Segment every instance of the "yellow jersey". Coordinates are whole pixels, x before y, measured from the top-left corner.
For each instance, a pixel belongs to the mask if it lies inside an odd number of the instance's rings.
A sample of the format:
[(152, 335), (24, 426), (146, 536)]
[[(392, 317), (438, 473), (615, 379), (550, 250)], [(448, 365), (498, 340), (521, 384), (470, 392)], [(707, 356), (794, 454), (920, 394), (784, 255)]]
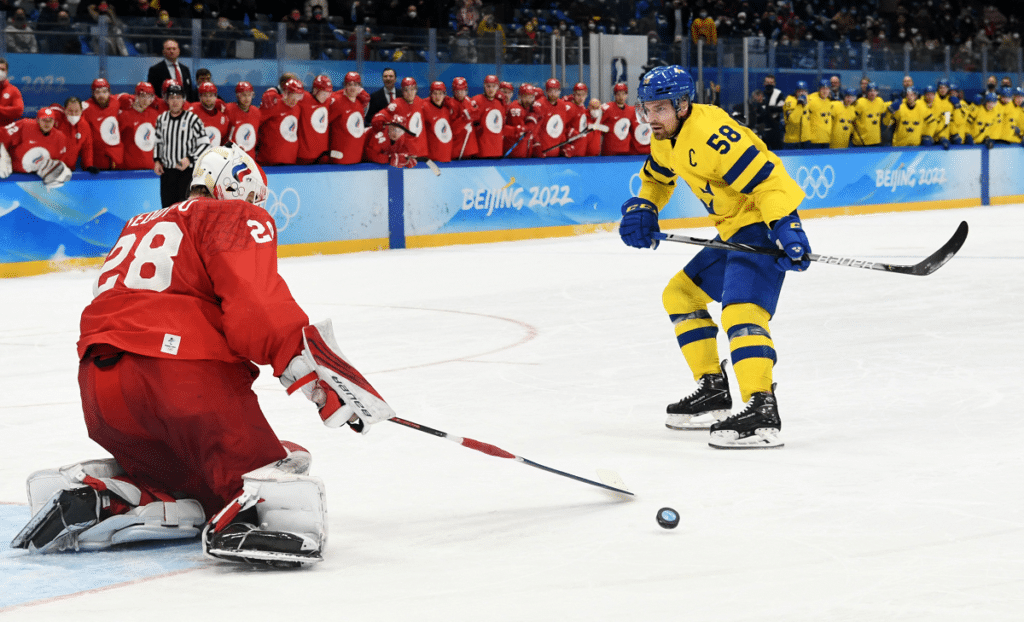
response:
[(805, 197), (805, 193), (786, 171), (780, 159), (748, 128), (739, 124), (718, 106), (692, 104), (690, 112), (675, 138), (651, 140), (651, 152), (640, 173), (641, 185), (638, 197), (652, 202), (660, 209), (667, 205), (680, 178), (704, 205), (722, 239), (727, 240), (741, 228), (759, 222), (770, 223), (794, 211)]
[(954, 116), (957, 110), (950, 101), (948, 97), (944, 98), (937, 95), (933, 103), (933, 114), (937, 115), (937, 126), (933, 134), (933, 137), (937, 143), (943, 138), (947, 139), (951, 138), (953, 131)]
[(926, 127), (926, 120), (931, 111), (921, 100), (916, 101), (914, 107), (909, 107), (904, 99), (892, 117), (895, 123), (892, 145), (896, 147), (911, 146), (920, 146), (922, 133)]
[(785, 143), (797, 144), (809, 140), (809, 115), (807, 106), (799, 102), (795, 95), (790, 95), (785, 99), (783, 109), (783, 116), (785, 124), (785, 129), (783, 141)]
[(831, 125), (832, 127), (829, 145), (831, 149), (837, 149), (848, 148), (850, 143), (855, 115), (855, 109), (854, 105), (847, 105), (842, 101), (835, 101), (832, 105), (831, 115), (832, 119)]
[(973, 122), (972, 133), (975, 143), (982, 143), (987, 139), (1000, 140), (1000, 136), (1002, 127), (1002, 112), (998, 103), (990, 110), (984, 104), (980, 106), (976, 106)]
[(877, 145), (881, 143), (881, 126), (887, 119), (889, 103), (876, 96), (873, 100), (863, 97), (858, 98), (854, 105), (854, 111), (855, 115), (852, 138), (853, 144), (857, 146), (872, 145)]
[(807, 109), (808, 113), (808, 125), (809, 135), (803, 139), (816, 144), (829, 144), (831, 137), (831, 124), (832, 120), (831, 111), (833, 101), (829, 98), (823, 98), (817, 93), (810, 93), (808, 97)]
[(997, 107), (1000, 111), (1002, 119), (1001, 127), (998, 137), (993, 136), (993, 138), (1005, 141), (1011, 143), (1021, 143), (1021, 138), (1016, 134), (1020, 129), (1020, 122), (1018, 118), (1021, 109), (1014, 105), (1012, 101), (1004, 103), (1002, 102), (997, 102)]

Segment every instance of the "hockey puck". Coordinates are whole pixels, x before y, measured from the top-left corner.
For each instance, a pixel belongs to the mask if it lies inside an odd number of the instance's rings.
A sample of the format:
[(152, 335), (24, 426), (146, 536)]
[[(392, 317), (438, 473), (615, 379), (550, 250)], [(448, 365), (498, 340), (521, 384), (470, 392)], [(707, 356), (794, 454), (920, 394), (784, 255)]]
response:
[(657, 514), (657, 521), (660, 526), (665, 529), (674, 529), (679, 524), (679, 515), (677, 511), (669, 507), (664, 507), (659, 510)]

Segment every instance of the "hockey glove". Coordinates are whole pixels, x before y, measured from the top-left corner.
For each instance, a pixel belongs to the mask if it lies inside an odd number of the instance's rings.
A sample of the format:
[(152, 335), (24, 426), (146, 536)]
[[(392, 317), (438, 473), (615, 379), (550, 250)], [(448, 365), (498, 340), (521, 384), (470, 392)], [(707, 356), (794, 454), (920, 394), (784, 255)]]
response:
[(46, 188), (53, 189), (63, 186), (72, 176), (72, 172), (62, 161), (54, 159), (49, 162), (37, 171), (37, 173), (43, 181)]
[(993, 139), (989, 138), (985, 138), (984, 140), (984, 144), (987, 149), (992, 149), (994, 145), (994, 143)]
[(4, 179), (10, 176), (13, 171), (12, 161), (10, 156), (4, 145), (0, 143), (0, 179)]
[(945, 150), (949, 150), (951, 145), (951, 144), (950, 140), (946, 138), (942, 138), (939, 142), (943, 149)]
[(951, 136), (950, 142), (954, 145), (961, 145), (963, 141), (961, 136), (957, 134), (955, 134)]
[(933, 144), (933, 137), (929, 136), (922, 136), (921, 142), (921, 146), (925, 146), (925, 147), (934, 145)]
[(621, 209), (623, 215), (619, 229), (620, 236), (625, 244), (637, 248), (657, 248), (657, 242), (652, 239), (652, 234), (659, 231), (657, 206), (650, 201), (636, 197), (632, 197), (624, 203)]
[(780, 219), (773, 224), (768, 238), (784, 251), (785, 255), (778, 258), (776, 263), (779, 270), (784, 271), (790, 270), (801, 271), (806, 270), (811, 262), (804, 256), (811, 251), (807, 237), (803, 230), (799, 216), (794, 212)]

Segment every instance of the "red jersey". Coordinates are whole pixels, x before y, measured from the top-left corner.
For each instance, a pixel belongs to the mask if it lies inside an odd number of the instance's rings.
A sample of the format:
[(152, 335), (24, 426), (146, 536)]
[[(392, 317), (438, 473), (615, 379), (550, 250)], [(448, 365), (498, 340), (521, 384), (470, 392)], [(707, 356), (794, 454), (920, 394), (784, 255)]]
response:
[(539, 119), (538, 124), (538, 130), (536, 134), (537, 145), (534, 153), (536, 157), (548, 157), (560, 155), (550, 149), (566, 139), (567, 124), (573, 116), (575, 105), (559, 99), (553, 104), (545, 98), (541, 100), (538, 110)]
[(18, 88), (7, 80), (4, 80), (0, 82), (0, 126), (4, 126), (21, 118), (24, 113), (24, 106), (22, 94)]
[(329, 142), (328, 130), (330, 97), (323, 103), (318, 102), (311, 94), (305, 94), (296, 107), (300, 108), (299, 122), (297, 164), (310, 164), (314, 162), (328, 150)]
[(636, 122), (634, 107), (627, 105), (621, 108), (613, 102), (602, 104), (602, 123), (609, 128), (603, 137), (602, 155), (626, 155), (630, 153), (633, 128)]
[(127, 170), (152, 170), (154, 166), (153, 152), (155, 145), (155, 125), (158, 114), (152, 107), (148, 107), (140, 113), (133, 107), (129, 107), (120, 111), (118, 120), (123, 148), (123, 154), (120, 168)]
[(505, 135), (505, 119), (506, 109), (505, 104), (496, 98), (489, 100), (484, 93), (471, 98), (479, 111), (478, 122), (474, 124), (474, 131), (478, 146), (477, 156), (483, 158), (494, 158), (501, 157), (504, 152), (502, 148)]
[(453, 147), (452, 160), (471, 158), (478, 153), (478, 146), (473, 129), (474, 123), (478, 122), (480, 117), (480, 111), (473, 99), (467, 98), (460, 101), (454, 98), (446, 98), (446, 105), (451, 106), (454, 112), (451, 120), (453, 135)]
[(451, 108), (443, 103), (439, 107), (430, 100), (425, 100), (423, 108), (423, 117), (424, 131), (427, 141), (429, 158), (436, 162), (450, 162), (453, 156), (452, 152), (454, 139), (451, 122), (452, 114)]
[(353, 164), (361, 162), (368, 131), (364, 124), (365, 104), (358, 99), (350, 100), (343, 92), (335, 93), (329, 109), (329, 161), (333, 164)]
[(409, 134), (405, 133), (395, 141), (391, 141), (388, 135), (387, 128), (375, 131), (367, 140), (364, 149), (364, 161), (395, 166), (413, 168), (416, 163), (415, 157), (409, 152)]
[(310, 323), (277, 271), (277, 231), (272, 217), (262, 208), (243, 201), (199, 198), (133, 217), (125, 225), (93, 287), (94, 298), (82, 314), (78, 354), (81, 358), (91, 344), (108, 344), (125, 351), (156, 358), (237, 362), (248, 361), (272, 366), (277, 377), (302, 348), (301, 329)]
[(208, 137), (210, 141), (210, 145), (214, 147), (222, 145), (226, 141), (228, 133), (229, 121), (226, 110), (226, 105), (218, 99), (212, 109), (206, 109), (201, 102), (196, 102), (191, 105), (191, 111), (198, 116), (205, 128)]
[[(566, 140), (582, 134), (587, 129), (590, 116), (586, 107), (577, 104), (570, 99), (567, 103), (571, 106), (570, 116), (566, 124)], [(591, 154), (589, 151), (589, 137), (582, 137), (570, 143), (563, 148), (563, 154), (580, 157), (600, 154)]]
[(91, 129), (87, 121), (83, 121), (81, 117), (72, 125), (68, 120), (63, 108), (56, 103), (48, 107), (54, 111), (56, 122), (54, 128), (61, 131), (69, 138), (67, 151), (62, 160), (69, 169), (74, 170), (80, 154), (83, 162), (80, 171), (93, 166), (93, 153)]
[(289, 107), (282, 98), (277, 98), (277, 102), (267, 109), (261, 109), (262, 118), (259, 129), (257, 144), (257, 162), (264, 165), (295, 164), (297, 160), (298, 148), (298, 138), (299, 116), (302, 110), (297, 103), (294, 107)]
[(630, 153), (640, 155), (650, 154), (651, 126), (647, 123), (641, 123), (636, 119), (634, 125), (630, 143)]
[[(536, 129), (537, 119), (532, 107), (527, 111), (519, 101), (514, 101), (508, 108), (506, 114), (506, 128), (513, 130), (507, 134), (503, 142), (503, 154), (515, 145), (515, 149), (508, 155), (512, 158), (523, 158), (530, 157), (530, 147), (532, 139), (531, 135)], [(518, 140), (522, 136), (522, 140)]]
[(407, 102), (404, 98), (395, 99), (385, 108), (375, 114), (371, 122), (373, 130), (379, 130), (396, 115), (403, 115), (407, 121), (405, 125), (415, 136), (407, 134), (406, 139), (410, 153), (419, 157), (427, 157), (429, 150), (428, 140), (424, 132), (423, 109), (425, 101), (421, 98), (415, 97), (412, 103)]
[(603, 114), (603, 109), (599, 107), (596, 109), (589, 109), (588, 114), (589, 118), (588, 122), (592, 127), (591, 131), (586, 139), (580, 139), (587, 141), (587, 151), (588, 155), (593, 156), (601, 155), (601, 144), (603, 133), (602, 129), (605, 127), (602, 122)]
[(226, 112), (229, 121), (227, 133), (227, 138), (255, 159), (255, 154), (259, 127), (261, 123), (262, 113), (260, 109), (254, 105), (250, 105), (248, 111), (242, 111), (238, 103), (227, 103)]
[(98, 105), (94, 99), (90, 98), (82, 103), (83, 111), (83, 120), (87, 120), (90, 125), (93, 141), (93, 165), (99, 169), (106, 170), (120, 167), (123, 151), (117, 117), (120, 110), (120, 100), (112, 95), (105, 109)]
[(0, 143), (4, 144), (11, 157), (13, 172), (33, 173), (54, 158), (63, 161), (66, 156), (70, 139), (61, 131), (55, 127), (46, 135), (40, 130), (37, 119), (23, 118), (0, 129)]

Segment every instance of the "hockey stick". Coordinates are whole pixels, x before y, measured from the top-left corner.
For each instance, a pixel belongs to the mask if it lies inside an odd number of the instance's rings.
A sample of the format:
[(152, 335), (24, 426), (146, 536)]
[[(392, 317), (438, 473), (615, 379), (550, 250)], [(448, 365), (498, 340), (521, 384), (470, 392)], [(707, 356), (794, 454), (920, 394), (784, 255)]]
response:
[(585, 136), (595, 128), (590, 127), (586, 127), (583, 131), (569, 139), (555, 145), (545, 150), (545, 153), (552, 150), (558, 149)]
[[(492, 456), (514, 460), (542, 470), (631, 497), (635, 494), (623, 488), (591, 480), (549, 467), (540, 464), (508, 452), (493, 445), (472, 439), (453, 436), (441, 431), (393, 416), (390, 421), (425, 433), (450, 440), (456, 443)], [(599, 475), (603, 475), (615, 483), (621, 484), (612, 473), (599, 470)]]
[(466, 134), (457, 159), (461, 161), (466, 147), (467, 145), (470, 134), (473, 130), (472, 127), (472, 123), (466, 124)]
[[(389, 121), (384, 124), (387, 125), (392, 125), (401, 129), (414, 138), (415, 138), (419, 135), (404, 125), (393, 121)], [(440, 176), (441, 172), (438, 166), (430, 159), (426, 157), (425, 162), (427, 166), (436, 176)]]
[[(804, 255), (804, 259), (814, 262), (920, 276), (930, 275), (951, 259), (959, 250), (965, 241), (968, 233), (968, 224), (963, 220), (951, 238), (936, 251), (919, 263), (912, 265), (900, 265), (809, 253)], [(690, 237), (684, 235), (655, 232), (651, 236), (657, 240), (663, 240), (690, 244), (725, 250), (747, 252), (779, 257), (785, 256), (781, 250), (719, 240), (710, 240)]]
[(530, 133), (524, 130), (523, 134), (519, 137), (513, 145), (504, 153), (503, 158), (507, 158), (519, 145), (522, 141)]

